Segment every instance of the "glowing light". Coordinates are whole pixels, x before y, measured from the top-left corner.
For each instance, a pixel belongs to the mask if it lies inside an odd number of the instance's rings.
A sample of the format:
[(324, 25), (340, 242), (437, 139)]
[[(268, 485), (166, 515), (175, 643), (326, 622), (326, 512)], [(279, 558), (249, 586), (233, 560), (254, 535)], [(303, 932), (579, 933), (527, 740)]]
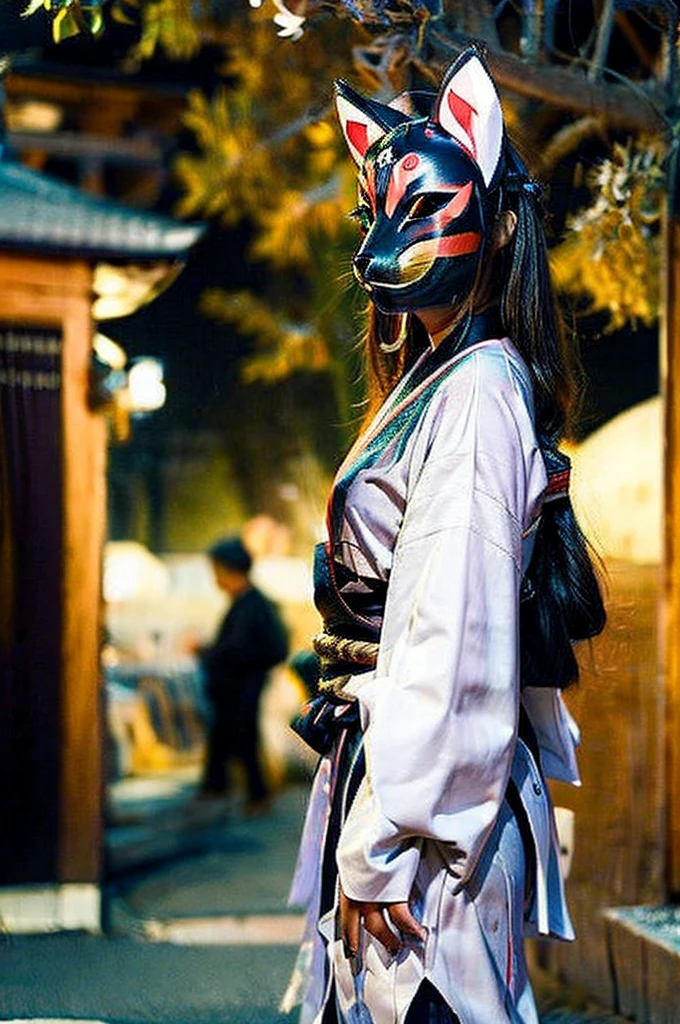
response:
[(163, 366), (159, 360), (148, 357), (142, 357), (132, 361), (128, 374), (128, 381), (126, 403), (127, 407), (131, 413), (148, 413), (159, 409), (165, 404), (166, 394)]
[(125, 541), (123, 542), (109, 542), (106, 546), (104, 558), (103, 585), (104, 598), (107, 603), (146, 598), (161, 598), (167, 593), (169, 586), (169, 573), (165, 565), (142, 545), (136, 542)]
[(115, 370), (124, 370), (127, 360), (127, 356), (124, 349), (114, 341), (101, 333), (96, 333), (93, 340), (93, 347), (98, 358), (108, 366)]
[(661, 397), (656, 396), (627, 410), (611, 420), (570, 452), (573, 470), (572, 498), (578, 519), (589, 539), (602, 556), (642, 564), (659, 564), (662, 555), (663, 489), (663, 413)]

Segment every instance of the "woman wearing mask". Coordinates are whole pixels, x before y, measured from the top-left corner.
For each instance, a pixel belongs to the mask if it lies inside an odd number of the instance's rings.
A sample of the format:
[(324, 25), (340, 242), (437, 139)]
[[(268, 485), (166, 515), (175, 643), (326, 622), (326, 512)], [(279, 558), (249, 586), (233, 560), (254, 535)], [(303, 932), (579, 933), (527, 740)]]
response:
[(328, 538), (317, 550), (315, 597), (324, 625), (314, 644), (323, 664), (320, 688), (294, 726), (322, 755), (314, 785), (291, 899), (309, 906), (308, 927), (285, 1006), (302, 997), (302, 1024), (536, 1024), (537, 1016), (522, 949), (525, 934), (573, 938), (559, 871), (557, 836), (545, 776), (577, 783), (576, 730), (559, 693), (578, 676), (571, 642), (598, 634), (605, 622), (599, 587), (568, 497), (569, 460), (557, 450), (574, 396), (571, 355), (561, 333), (549, 277), (538, 189), (506, 137), (498, 94), (479, 54), (469, 49), (449, 69), (437, 94), (406, 94), (387, 106), (361, 96), (344, 83), (338, 84), (338, 112), (347, 143), (360, 171), (358, 218), (364, 237), (354, 259), (355, 276), (373, 301), (367, 337), (371, 411), (368, 421), (338, 472), (328, 504)]

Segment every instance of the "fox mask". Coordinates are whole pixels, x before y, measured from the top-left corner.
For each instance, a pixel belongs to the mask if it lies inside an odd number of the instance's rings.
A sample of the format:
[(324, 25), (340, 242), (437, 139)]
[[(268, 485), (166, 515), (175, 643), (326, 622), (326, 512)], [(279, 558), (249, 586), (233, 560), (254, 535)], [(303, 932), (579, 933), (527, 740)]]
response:
[[(493, 216), (495, 191), (501, 174), (505, 138), (502, 111), (496, 87), (475, 49), (465, 51), (448, 70), (437, 94), (406, 94), (388, 106), (362, 96), (343, 81), (336, 82), (338, 115), (350, 153), (358, 165), (359, 206), (355, 212), (364, 237), (354, 259), (354, 274), (382, 312), (400, 313), (458, 303), (470, 294)], [(431, 100), (429, 114), (421, 114), (413, 108)]]

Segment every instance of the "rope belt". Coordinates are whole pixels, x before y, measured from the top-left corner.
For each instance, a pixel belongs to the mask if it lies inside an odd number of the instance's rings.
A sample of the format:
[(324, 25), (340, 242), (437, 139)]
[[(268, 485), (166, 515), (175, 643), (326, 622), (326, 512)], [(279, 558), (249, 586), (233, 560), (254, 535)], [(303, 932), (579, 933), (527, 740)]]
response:
[(321, 631), (312, 638), (312, 645), (314, 650), (324, 662), (347, 662), (359, 665), (372, 667), (376, 665), (379, 647), (377, 642), (357, 640)]
[[(359, 665), (364, 669), (372, 667), (376, 664), (379, 647), (377, 642), (359, 640), (343, 637), (325, 632), (321, 632), (312, 637), (312, 647), (321, 660), (322, 666), (322, 677), (324, 668), (328, 671), (330, 667), (339, 663)], [(353, 675), (346, 672), (326, 678), (321, 678), (318, 685), (318, 693), (342, 701), (352, 702), (357, 698), (345, 690), (346, 685)]]
[[(312, 645), (321, 662), (321, 678), (318, 685), (318, 692), (306, 702), (291, 723), (291, 727), (308, 745), (321, 754), (329, 752), (342, 730), (356, 730), (359, 726), (359, 713), (356, 695), (345, 690), (348, 682), (376, 664), (379, 646), (377, 642), (359, 640), (343, 637), (323, 631), (312, 638)], [(351, 672), (352, 665), (357, 666), (357, 671)]]

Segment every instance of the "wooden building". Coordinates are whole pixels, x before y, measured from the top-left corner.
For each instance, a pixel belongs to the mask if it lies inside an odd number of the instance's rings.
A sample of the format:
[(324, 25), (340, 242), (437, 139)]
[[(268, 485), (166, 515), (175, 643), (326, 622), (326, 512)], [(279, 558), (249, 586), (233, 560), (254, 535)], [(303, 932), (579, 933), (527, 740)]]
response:
[(107, 422), (91, 401), (93, 378), (93, 306), (95, 273), (102, 264), (146, 268), (162, 264), (169, 271), (184, 259), (203, 229), (91, 196), (8, 159), (0, 160), (0, 820), (0, 919), (11, 930), (57, 927), (98, 927), (102, 853), (103, 748), (101, 683), (99, 657), (101, 638), (101, 558), (105, 527)]

